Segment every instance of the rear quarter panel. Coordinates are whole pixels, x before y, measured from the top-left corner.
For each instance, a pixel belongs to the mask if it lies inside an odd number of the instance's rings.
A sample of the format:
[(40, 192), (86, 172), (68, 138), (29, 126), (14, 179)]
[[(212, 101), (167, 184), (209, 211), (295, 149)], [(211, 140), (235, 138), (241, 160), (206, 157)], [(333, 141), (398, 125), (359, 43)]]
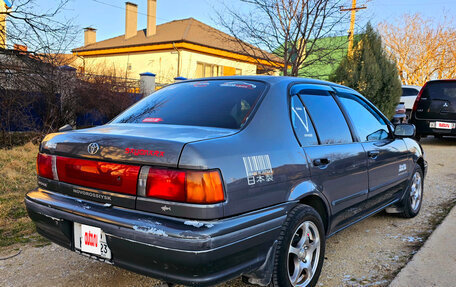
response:
[(421, 145), (413, 139), (411, 138), (404, 138), (403, 140), (405, 144), (410, 155), (410, 159), (408, 169), (410, 171), (410, 175), (412, 174), (414, 166), (418, 161), (421, 157), (424, 161), (425, 157), (424, 151)]

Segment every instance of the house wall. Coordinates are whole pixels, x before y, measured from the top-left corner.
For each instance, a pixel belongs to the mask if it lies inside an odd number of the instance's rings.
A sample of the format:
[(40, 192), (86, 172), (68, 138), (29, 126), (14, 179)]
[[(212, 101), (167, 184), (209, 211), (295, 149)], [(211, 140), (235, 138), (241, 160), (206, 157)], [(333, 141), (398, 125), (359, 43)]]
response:
[(180, 76), (191, 79), (196, 77), (197, 62), (209, 64), (229, 67), (242, 70), (242, 75), (256, 75), (256, 64), (247, 63), (209, 55), (185, 50), (180, 50), (180, 75), (177, 74), (179, 54), (173, 50), (161, 51), (139, 52), (128, 54), (122, 54), (91, 56), (82, 56), (84, 69), (86, 73), (102, 74), (115, 68), (117, 76), (126, 76), (129, 78), (139, 79), (139, 74), (145, 72), (151, 72), (156, 74), (156, 82), (165, 84), (173, 82), (175, 77)]
[(256, 75), (257, 69), (256, 65), (254, 64), (232, 60), (213, 56), (204, 54), (197, 53), (189, 51), (181, 51), (181, 72), (183, 77), (190, 78), (196, 78), (197, 62), (201, 63), (215, 65), (224, 67), (228, 67), (241, 70), (242, 75)]

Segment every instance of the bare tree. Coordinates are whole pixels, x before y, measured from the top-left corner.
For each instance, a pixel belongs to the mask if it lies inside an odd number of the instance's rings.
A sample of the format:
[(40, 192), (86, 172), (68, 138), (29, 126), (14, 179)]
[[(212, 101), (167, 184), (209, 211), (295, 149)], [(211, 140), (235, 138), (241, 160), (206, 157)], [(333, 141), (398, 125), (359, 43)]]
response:
[[(334, 51), (346, 49), (347, 39), (340, 37), (334, 41), (324, 39), (330, 39), (335, 36), (342, 36), (346, 30), (347, 12), (341, 12), (340, 7), (347, 1), (339, 0), (240, 0), (249, 8), (248, 12), (242, 13), (237, 8), (225, 4), (223, 10), (217, 12), (217, 20), (220, 24), (229, 34), (233, 35), (236, 42), (241, 47), (244, 53), (258, 60), (258, 66), (272, 66), (280, 69), (283, 75), (289, 75), (296, 76), (300, 75), (311, 76), (305, 68), (317, 64), (326, 63), (330, 64), (340, 60), (340, 55), (334, 58)], [(276, 65), (278, 59), (283, 65)], [(267, 60), (266, 64), (261, 59)]]
[[(35, 0), (12, 0), (9, 7), (5, 8), (1, 0), (0, 19), (0, 85), (2, 89), (0, 96), (0, 125), (4, 137), (10, 135), (12, 130), (32, 130), (41, 129), (41, 133), (47, 133), (56, 129), (65, 119), (61, 117), (60, 99), (69, 85), (65, 82), (66, 78), (65, 73), (59, 67), (68, 63), (68, 59), (64, 54), (72, 45), (78, 32), (71, 19), (66, 19), (61, 15), (68, 0), (53, 1), (53, 8), (45, 11), (39, 6)], [(30, 113), (33, 105), (34, 113)]]
[(13, 48), (15, 44), (27, 47), (27, 52), (36, 54), (55, 53), (62, 52), (67, 50), (73, 42), (76, 35), (75, 27), (72, 23), (72, 19), (64, 19), (62, 13), (69, 0), (60, 0), (54, 1), (53, 7), (48, 10), (44, 11), (35, 0), (11, 0), (11, 6), (6, 9), (0, 10), (0, 21), (3, 20), (6, 28), (0, 35), (0, 43), (6, 43), (6, 48)]
[[(92, 120), (100, 122), (105, 122), (112, 119), (124, 110), (140, 99), (142, 96), (139, 92), (139, 81), (128, 79), (124, 77), (118, 77), (115, 70), (106, 69), (99, 75), (85, 73), (80, 75), (74, 87), (72, 95), (64, 103), (63, 110), (68, 112), (73, 119), (90, 115)], [(83, 125), (91, 125), (91, 123), (83, 123)]]
[(417, 85), (421, 86), (428, 81), (432, 79), (447, 79), (456, 77), (456, 30), (453, 26), (451, 19), (445, 17), (439, 21), (424, 18), (418, 14), (412, 15), (405, 15), (394, 21), (384, 22), (379, 25), (379, 29), (388, 52), (393, 56), (397, 63), (400, 78), (403, 84)]

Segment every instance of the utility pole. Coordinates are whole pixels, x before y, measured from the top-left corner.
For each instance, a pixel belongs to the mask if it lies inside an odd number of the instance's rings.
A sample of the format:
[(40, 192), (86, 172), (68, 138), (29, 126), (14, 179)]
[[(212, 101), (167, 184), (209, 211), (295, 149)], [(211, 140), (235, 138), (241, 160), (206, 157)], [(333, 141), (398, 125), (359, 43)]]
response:
[(350, 8), (345, 8), (341, 7), (340, 10), (341, 11), (351, 11), (350, 27), (349, 32), (348, 54), (349, 57), (352, 57), (353, 53), (354, 30), (356, 13), (357, 11), (362, 9), (366, 9), (368, 7), (364, 6), (356, 7), (356, 0), (352, 0), (352, 7)]

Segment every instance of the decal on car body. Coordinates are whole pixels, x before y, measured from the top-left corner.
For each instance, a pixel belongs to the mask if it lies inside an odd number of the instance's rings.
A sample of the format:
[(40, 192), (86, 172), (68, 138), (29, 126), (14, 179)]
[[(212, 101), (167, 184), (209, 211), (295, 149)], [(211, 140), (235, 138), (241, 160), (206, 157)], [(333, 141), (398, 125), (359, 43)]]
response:
[(400, 175), (406, 172), (407, 168), (406, 164), (400, 164), (398, 170), (398, 174)]
[(244, 164), (246, 173), (248, 185), (253, 185), (257, 183), (269, 182), (273, 181), (273, 172), (270, 160), (269, 155), (259, 155), (257, 156), (253, 156), (243, 157)]
[(126, 155), (127, 154), (132, 154), (136, 156), (141, 155), (146, 155), (150, 156), (163, 157), (164, 155), (164, 151), (158, 151), (141, 149), (127, 148), (125, 150)]

